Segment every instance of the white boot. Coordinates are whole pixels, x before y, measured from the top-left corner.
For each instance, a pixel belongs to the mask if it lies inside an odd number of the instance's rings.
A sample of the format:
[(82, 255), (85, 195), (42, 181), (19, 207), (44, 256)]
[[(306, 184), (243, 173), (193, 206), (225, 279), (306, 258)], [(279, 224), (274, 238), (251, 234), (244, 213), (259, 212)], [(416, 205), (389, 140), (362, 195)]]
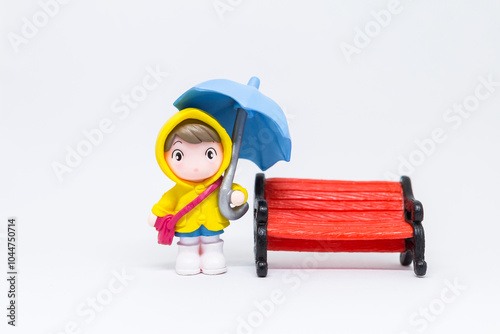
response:
[(194, 275), (200, 273), (200, 253), (199, 255), (200, 248), (199, 241), (199, 237), (182, 237), (178, 243), (178, 253), (176, 261), (176, 270), (177, 274), (182, 275)]
[(202, 235), (201, 240), (202, 241), (201, 248), (201, 269), (204, 274), (212, 275), (225, 273), (227, 271), (225, 258), (223, 254), (223, 240), (220, 240), (219, 236), (203, 237)]

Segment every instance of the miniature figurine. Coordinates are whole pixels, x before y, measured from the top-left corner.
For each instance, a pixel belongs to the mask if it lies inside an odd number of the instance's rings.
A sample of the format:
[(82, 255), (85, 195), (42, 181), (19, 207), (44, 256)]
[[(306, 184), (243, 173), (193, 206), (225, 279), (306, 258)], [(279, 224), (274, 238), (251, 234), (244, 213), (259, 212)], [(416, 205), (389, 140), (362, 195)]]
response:
[[(198, 197), (211, 185), (219, 180), (230, 162), (232, 141), (226, 131), (213, 117), (199, 109), (189, 108), (177, 112), (163, 127), (158, 137), (156, 145), (156, 155), (158, 163), (165, 174), (177, 184), (165, 194), (153, 208), (149, 224), (156, 222), (158, 218), (177, 213)], [(220, 274), (227, 271), (223, 250), (223, 240), (219, 237), (230, 222), (219, 212), (218, 203), (218, 189), (214, 189), (207, 197), (180, 218), (175, 226), (175, 236), (180, 237), (176, 267), (176, 272), (181, 275), (193, 275), (201, 272), (205, 274)], [(232, 184), (231, 204), (238, 207), (247, 201), (247, 190), (236, 184)]]
[[(253, 161), (260, 169), (265, 170), (281, 160), (290, 161), (291, 142), (285, 115), (279, 105), (258, 91), (260, 80), (253, 76), (246, 85), (223, 79), (210, 80), (189, 89), (173, 103), (180, 111), (165, 124), (159, 134), (156, 145), (156, 158), (163, 172), (177, 184), (153, 207), (149, 221), (158, 231), (158, 243), (171, 245), (174, 234), (180, 238), (176, 269), (179, 275), (193, 275), (201, 272), (207, 274), (220, 274), (227, 271), (220, 236), (231, 220), (239, 219), (248, 211), (247, 194), (246, 190), (233, 182), (238, 160), (242, 158)], [(232, 132), (232, 140), (228, 134)]]

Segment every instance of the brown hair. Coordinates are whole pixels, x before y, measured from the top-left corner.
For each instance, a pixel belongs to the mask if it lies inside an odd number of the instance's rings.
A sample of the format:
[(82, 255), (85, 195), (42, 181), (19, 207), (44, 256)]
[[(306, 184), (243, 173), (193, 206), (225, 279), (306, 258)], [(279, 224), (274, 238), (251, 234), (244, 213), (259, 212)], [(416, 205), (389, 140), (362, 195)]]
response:
[(166, 139), (164, 147), (164, 151), (167, 152), (169, 151), (173, 143), (174, 137), (177, 136), (183, 140), (189, 143), (193, 144), (197, 144), (203, 142), (212, 142), (214, 141), (220, 143), (221, 141), (219, 134), (209, 125), (201, 121), (194, 119), (186, 119), (178, 124), (169, 134)]

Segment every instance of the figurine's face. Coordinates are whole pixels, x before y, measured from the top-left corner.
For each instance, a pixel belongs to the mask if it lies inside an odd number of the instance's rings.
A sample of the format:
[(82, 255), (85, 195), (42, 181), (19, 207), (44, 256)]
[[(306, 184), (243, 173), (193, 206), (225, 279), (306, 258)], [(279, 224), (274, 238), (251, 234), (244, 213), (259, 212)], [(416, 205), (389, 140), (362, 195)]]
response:
[(215, 175), (219, 170), (222, 164), (223, 158), (223, 149), (221, 143), (213, 142), (203, 142), (196, 144), (189, 143), (183, 140), (179, 137), (175, 136), (171, 147), (169, 151), (164, 153), (165, 159), (169, 167), (175, 175), (181, 179), (193, 182), (200, 182)]

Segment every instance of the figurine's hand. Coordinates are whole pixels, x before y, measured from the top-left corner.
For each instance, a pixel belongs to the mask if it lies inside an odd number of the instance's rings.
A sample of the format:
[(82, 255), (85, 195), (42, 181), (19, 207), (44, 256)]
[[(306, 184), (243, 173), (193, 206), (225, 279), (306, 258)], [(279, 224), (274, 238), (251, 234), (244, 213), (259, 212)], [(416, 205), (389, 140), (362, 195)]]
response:
[(231, 204), (233, 204), (235, 206), (240, 206), (245, 203), (245, 196), (243, 192), (236, 190), (237, 191), (233, 191), (231, 195)]
[(149, 217), (148, 218), (148, 224), (152, 227), (154, 227), (157, 217), (157, 216), (151, 213)]

